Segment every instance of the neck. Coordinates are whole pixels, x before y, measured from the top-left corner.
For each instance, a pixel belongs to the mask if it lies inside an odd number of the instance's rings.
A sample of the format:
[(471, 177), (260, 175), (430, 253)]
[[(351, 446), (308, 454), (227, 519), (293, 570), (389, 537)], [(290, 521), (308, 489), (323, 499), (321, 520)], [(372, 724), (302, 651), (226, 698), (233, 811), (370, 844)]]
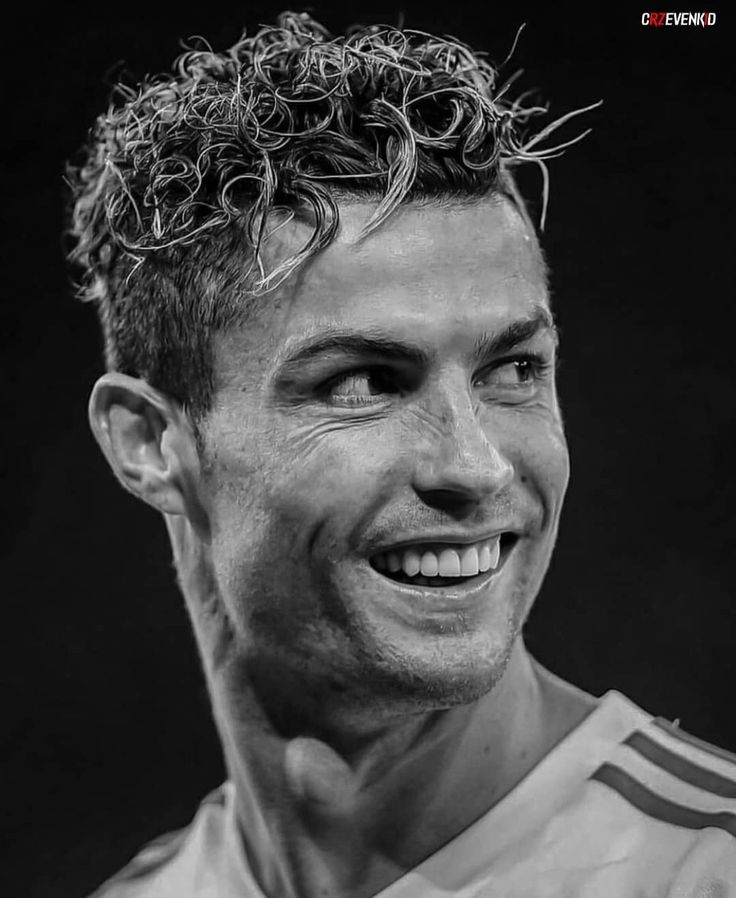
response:
[[(568, 689), (532, 661), (519, 638), (504, 675), (493, 690), (474, 703), (450, 709), (413, 714), (374, 728), (337, 735), (339, 726), (309, 728), (306, 733), (286, 736), (274, 729), (267, 709), (259, 706), (247, 684), (239, 683), (237, 702), (216, 702), (228, 767), (236, 787), (238, 816), (246, 853), (266, 896), (369, 898), (426, 858), (489, 810), (528, 773), (549, 750), (592, 709), (588, 698)], [(327, 729), (335, 738), (310, 735)]]

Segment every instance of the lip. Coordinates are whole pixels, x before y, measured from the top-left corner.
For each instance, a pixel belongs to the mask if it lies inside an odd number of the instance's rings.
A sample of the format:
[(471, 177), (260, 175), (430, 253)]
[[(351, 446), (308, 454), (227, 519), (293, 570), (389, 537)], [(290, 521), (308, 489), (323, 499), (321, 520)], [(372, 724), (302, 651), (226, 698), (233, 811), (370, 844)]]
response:
[(492, 531), (486, 531), (476, 534), (470, 534), (466, 532), (454, 534), (444, 531), (440, 533), (423, 533), (405, 537), (391, 543), (377, 546), (370, 549), (369, 558), (377, 554), (400, 550), (409, 546), (434, 544), (461, 545), (472, 545), (507, 535), (519, 537), (520, 533), (512, 528), (500, 528)]

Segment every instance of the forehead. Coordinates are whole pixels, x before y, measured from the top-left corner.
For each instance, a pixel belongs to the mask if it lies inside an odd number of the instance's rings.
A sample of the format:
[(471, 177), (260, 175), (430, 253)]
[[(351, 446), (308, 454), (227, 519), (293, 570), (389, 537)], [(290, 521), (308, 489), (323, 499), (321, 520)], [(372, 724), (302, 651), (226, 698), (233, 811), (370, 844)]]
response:
[[(512, 320), (531, 316), (535, 308), (547, 302), (545, 266), (536, 238), (510, 201), (493, 198), (469, 204), (410, 204), (400, 207), (380, 228), (363, 238), (362, 232), (376, 206), (368, 203), (343, 204), (340, 209), (340, 225), (335, 241), (278, 292), (261, 298), (259, 311), (241, 334), (219, 335), (220, 348), (227, 356), (239, 349), (253, 352), (261, 363), (282, 353), (288, 344), (328, 328), (391, 331), (395, 336), (437, 344), (456, 335), (475, 338), (479, 329), (487, 331), (506, 326)], [(267, 249), (275, 261), (300, 249), (311, 232), (307, 226), (292, 221), (279, 230)]]
[[(387, 221), (364, 239), (363, 230), (375, 208), (374, 204), (360, 203), (343, 204), (340, 209), (340, 226), (335, 240), (312, 263), (301, 283), (301, 293), (306, 294), (320, 287), (355, 283), (376, 292), (386, 289), (425, 290), (432, 285), (444, 285), (449, 281), (465, 287), (491, 279), (516, 277), (531, 280), (544, 280), (544, 264), (537, 240), (511, 202), (504, 198), (494, 197), (470, 203), (448, 202), (431, 202), (400, 206)], [(285, 236), (285, 244), (298, 244), (298, 226)]]

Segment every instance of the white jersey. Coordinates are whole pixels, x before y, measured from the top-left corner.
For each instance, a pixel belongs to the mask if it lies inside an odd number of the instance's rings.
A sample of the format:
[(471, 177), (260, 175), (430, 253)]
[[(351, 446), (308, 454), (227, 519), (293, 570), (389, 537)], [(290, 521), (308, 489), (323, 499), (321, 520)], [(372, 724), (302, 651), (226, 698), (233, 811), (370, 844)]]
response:
[[(736, 898), (736, 758), (693, 738), (671, 724), (652, 718), (617, 692), (608, 692), (585, 721), (552, 750), (508, 795), (476, 822), (411, 871), (380, 892), (376, 898), (680, 898)], [(265, 898), (248, 866), (238, 833), (232, 784), (226, 783), (204, 801), (189, 828), (152, 843), (92, 898)]]

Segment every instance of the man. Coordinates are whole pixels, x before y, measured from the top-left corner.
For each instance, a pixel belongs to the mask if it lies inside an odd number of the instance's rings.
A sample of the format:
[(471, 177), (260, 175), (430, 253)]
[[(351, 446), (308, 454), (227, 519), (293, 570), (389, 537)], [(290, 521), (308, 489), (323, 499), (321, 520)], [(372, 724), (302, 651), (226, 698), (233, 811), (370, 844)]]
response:
[(176, 76), (148, 81), (98, 120), (85, 164), (74, 174), (74, 257), (87, 270), (82, 295), (98, 303), (109, 370), (96, 384), (89, 404), (92, 429), (121, 484), (163, 514), (204, 666), (230, 778), (202, 804), (190, 826), (149, 846), (97, 894), (105, 896), (347, 896), (736, 896), (736, 765), (613, 692), (598, 700), (557, 679), (528, 656), (521, 631), (550, 561), (568, 478), (568, 458), (554, 378), (557, 343), (542, 252), (512, 177), (512, 167), (527, 160), (541, 164), (560, 147), (541, 149), (552, 128), (522, 139), (520, 129), (537, 111), (509, 101), (492, 68), (456, 42), (392, 29), (364, 29), (334, 40), (308, 16), (283, 15), (277, 27), (243, 39), (225, 55), (198, 49), (180, 59)]

